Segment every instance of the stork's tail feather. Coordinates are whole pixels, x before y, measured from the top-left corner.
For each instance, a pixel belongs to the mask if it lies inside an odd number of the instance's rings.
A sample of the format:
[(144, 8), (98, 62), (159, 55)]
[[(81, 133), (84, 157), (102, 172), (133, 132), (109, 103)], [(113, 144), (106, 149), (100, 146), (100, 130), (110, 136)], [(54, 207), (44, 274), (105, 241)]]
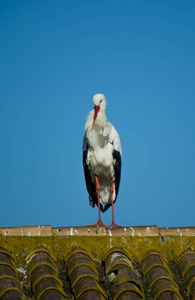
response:
[(112, 204), (107, 204), (105, 205), (103, 206), (105, 207), (102, 206), (101, 210), (103, 213), (107, 211), (111, 205)]
[[(98, 207), (98, 203), (96, 202), (89, 196), (89, 200), (90, 206), (94, 208), (95, 207), (95, 203)], [(103, 206), (100, 202), (100, 208), (101, 212), (103, 212), (104, 214), (105, 209), (105, 205), (103, 208)], [(106, 211), (108, 208), (110, 207), (106, 208)]]
[[(103, 206), (100, 202), (100, 209), (102, 213), (103, 213), (107, 211), (111, 205), (110, 203)], [(90, 206), (94, 208), (95, 207), (95, 203), (98, 207), (98, 203), (96, 202), (89, 196), (89, 200)]]

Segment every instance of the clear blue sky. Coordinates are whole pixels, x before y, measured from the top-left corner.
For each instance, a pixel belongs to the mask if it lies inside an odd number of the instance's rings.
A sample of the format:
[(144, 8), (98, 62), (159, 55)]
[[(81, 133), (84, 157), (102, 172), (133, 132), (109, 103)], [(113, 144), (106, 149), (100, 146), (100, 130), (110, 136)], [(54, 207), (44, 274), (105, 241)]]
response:
[[(107, 99), (107, 107), (106, 111), (108, 119), (117, 129), (121, 138), (123, 154), (121, 183), (118, 198), (115, 204), (115, 217), (118, 224), (123, 226), (156, 225), (160, 227), (177, 226), (195, 226), (195, 5), (195, 1), (166, 0), (152, 1), (138, 0), (116, 1), (112, 0), (102, 1), (59, 1), (0, 0), (0, 204), (0, 226), (38, 225), (67, 226), (80, 226), (96, 222), (98, 213), (97, 208), (90, 208), (84, 179), (82, 161), (82, 143), (84, 132), (84, 126), (88, 112), (93, 108), (92, 98), (95, 93), (104, 93)], [(111, 223), (111, 209), (102, 216), (104, 223)]]

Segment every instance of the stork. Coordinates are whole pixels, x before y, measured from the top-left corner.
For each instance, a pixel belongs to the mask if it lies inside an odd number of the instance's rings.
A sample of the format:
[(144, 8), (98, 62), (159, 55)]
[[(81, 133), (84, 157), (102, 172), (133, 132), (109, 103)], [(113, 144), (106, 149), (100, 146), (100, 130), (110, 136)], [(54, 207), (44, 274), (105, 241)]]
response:
[(122, 155), (120, 138), (114, 126), (108, 121), (105, 113), (106, 105), (106, 97), (102, 94), (96, 94), (93, 98), (94, 109), (89, 112), (85, 126), (85, 134), (83, 140), (83, 163), (86, 185), (89, 196), (89, 200), (91, 207), (98, 206), (98, 222), (93, 225), (105, 225), (102, 221), (100, 211), (105, 212), (112, 205), (112, 222), (109, 226), (111, 227), (118, 226), (115, 222), (114, 217), (114, 202), (116, 201), (119, 189), (121, 170), (121, 161)]

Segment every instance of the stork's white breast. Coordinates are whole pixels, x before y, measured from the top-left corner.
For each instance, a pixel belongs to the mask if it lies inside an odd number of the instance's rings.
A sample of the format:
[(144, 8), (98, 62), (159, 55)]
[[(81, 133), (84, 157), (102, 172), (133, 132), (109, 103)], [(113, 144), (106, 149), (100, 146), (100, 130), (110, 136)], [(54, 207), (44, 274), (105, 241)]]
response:
[(95, 174), (100, 175), (107, 177), (113, 177), (114, 173), (113, 162), (112, 150), (112, 146), (109, 142), (104, 148), (102, 148), (98, 146), (94, 149), (96, 150), (89, 150), (87, 160), (87, 164), (90, 164), (91, 169)]

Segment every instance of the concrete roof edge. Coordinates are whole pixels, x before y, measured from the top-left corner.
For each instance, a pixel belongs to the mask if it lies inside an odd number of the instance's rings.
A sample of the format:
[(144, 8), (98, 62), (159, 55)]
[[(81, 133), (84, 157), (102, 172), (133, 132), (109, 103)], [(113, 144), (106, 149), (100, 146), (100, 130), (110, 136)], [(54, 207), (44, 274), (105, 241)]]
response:
[(100, 226), (98, 230), (95, 226), (90, 225), (86, 226), (81, 226), (59, 227), (53, 227), (50, 225), (39, 225), (35, 226), (29, 226), (7, 227), (0, 227), (0, 234), (3, 236), (29, 236), (27, 237), (36, 236), (117, 236), (123, 237), (128, 236), (146, 237), (155, 236), (178, 236), (182, 237), (183, 236), (190, 237), (195, 236), (195, 226), (183, 227), (166, 227), (158, 228), (157, 225), (139, 226), (129, 226), (113, 228), (112, 230), (103, 226)]

